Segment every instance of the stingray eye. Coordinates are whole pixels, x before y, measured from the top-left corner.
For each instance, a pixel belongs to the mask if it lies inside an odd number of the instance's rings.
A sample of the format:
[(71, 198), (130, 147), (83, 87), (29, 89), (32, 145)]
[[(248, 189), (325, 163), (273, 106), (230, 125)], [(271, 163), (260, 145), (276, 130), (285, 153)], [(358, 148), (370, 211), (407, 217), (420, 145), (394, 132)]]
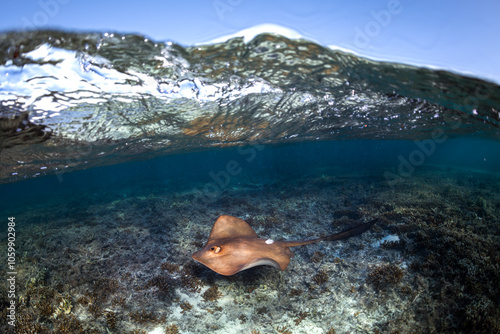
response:
[(219, 246), (214, 246), (209, 249), (215, 253), (219, 253), (221, 251), (221, 247)]

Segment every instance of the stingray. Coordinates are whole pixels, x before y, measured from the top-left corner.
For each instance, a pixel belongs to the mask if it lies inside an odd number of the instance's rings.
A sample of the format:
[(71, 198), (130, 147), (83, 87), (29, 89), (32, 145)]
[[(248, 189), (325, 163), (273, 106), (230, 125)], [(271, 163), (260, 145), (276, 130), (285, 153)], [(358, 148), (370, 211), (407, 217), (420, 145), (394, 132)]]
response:
[(213, 226), (207, 242), (203, 248), (193, 254), (192, 258), (206, 266), (212, 270), (222, 275), (229, 276), (241, 271), (257, 266), (266, 265), (272, 266), (282, 271), (286, 270), (292, 257), (294, 256), (289, 247), (299, 246), (324, 241), (332, 241), (344, 239), (360, 234), (372, 227), (377, 219), (359, 225), (339, 233), (310, 240), (300, 241), (277, 241), (270, 239), (259, 238), (255, 231), (243, 220), (239, 218), (225, 215), (221, 215), (216, 221)]

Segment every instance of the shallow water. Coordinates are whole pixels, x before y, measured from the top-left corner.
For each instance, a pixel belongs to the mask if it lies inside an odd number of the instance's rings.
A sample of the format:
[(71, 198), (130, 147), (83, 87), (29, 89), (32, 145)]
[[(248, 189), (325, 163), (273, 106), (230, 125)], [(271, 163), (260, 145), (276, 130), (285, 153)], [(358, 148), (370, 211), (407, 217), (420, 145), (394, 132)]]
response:
[[(1, 73), (10, 77), (0, 83), (2, 102), (0, 217), (16, 217), (15, 299), (1, 294), (2, 331), (13, 329), (5, 322), (9, 300), (15, 300), (18, 332), (59, 333), (177, 333), (219, 333), (284, 332), (301, 333), (441, 333), (445, 332), (484, 333), (499, 332), (500, 195), (499, 86), (450, 73), (394, 64), (382, 64), (327, 49), (309, 42), (262, 34), (247, 44), (238, 39), (217, 45), (190, 47), (148, 41), (140, 36), (43, 32), (1, 35)], [(294, 257), (284, 273), (270, 267), (256, 267), (226, 278), (194, 262), (189, 256), (203, 245), (215, 220), (222, 213), (244, 218), (262, 238), (291, 240), (306, 239), (333, 233), (375, 217), (380, 219), (374, 228), (355, 238), (293, 248)], [(6, 278), (10, 268), (1, 266), (1, 275)], [(7, 227), (1, 231), (3, 240), (7, 239)]]

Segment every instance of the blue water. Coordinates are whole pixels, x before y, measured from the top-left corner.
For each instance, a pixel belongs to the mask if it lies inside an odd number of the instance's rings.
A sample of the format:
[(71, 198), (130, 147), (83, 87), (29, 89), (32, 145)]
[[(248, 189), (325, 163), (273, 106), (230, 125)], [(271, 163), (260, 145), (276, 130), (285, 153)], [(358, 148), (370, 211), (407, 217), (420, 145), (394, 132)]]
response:
[[(292, 182), (305, 176), (318, 175), (340, 175), (347, 172), (367, 173), (371, 176), (385, 180), (389, 186), (393, 178), (385, 176), (387, 172), (399, 176), (398, 169), (404, 160), (408, 162), (412, 153), (423, 152), (424, 159), (422, 165), (410, 165), (413, 169), (406, 168), (407, 164), (403, 163), (403, 178), (409, 178), (413, 174), (426, 167), (468, 170), (496, 175), (500, 172), (500, 145), (495, 141), (472, 138), (457, 138), (436, 145), (434, 152), (426, 152), (414, 141), (397, 141), (369, 140), (347, 141), (323, 141), (271, 146), (258, 145), (238, 148), (216, 149), (200, 152), (170, 155), (149, 160), (132, 162), (80, 171), (40, 177), (11, 184), (0, 185), (1, 195), (0, 207), (4, 216), (21, 213), (32, 206), (57, 205), (68, 200), (83, 207), (91, 203), (107, 202), (129, 197), (157, 195), (179, 192), (189, 192), (196, 189), (208, 191), (207, 199), (219, 196), (228, 188), (236, 188), (251, 185), (276, 184), (280, 182)], [(228, 171), (228, 164), (234, 160), (238, 166)]]

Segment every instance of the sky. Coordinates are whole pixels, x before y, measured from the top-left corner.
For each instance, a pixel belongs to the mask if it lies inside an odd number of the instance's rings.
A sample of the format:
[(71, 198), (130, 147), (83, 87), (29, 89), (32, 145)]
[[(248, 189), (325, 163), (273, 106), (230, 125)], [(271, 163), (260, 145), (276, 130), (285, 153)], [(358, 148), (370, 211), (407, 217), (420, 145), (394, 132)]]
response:
[[(71, 31), (126, 32), (142, 34), (157, 41), (170, 40), (183, 45), (190, 45), (209, 42), (218, 38), (234, 34), (257, 25), (268, 24), (279, 25), (303, 37), (331, 47), (345, 49), (370, 58), (444, 69), (500, 83), (500, 0), (465, 1), (461, 0), (367, 0), (352, 1), (346, 0), (285, 0), (193, 0), (189, 1), (151, 0), (134, 1), (126, 0), (24, 0), (20, 1), (3, 1), (0, 13), (0, 31), (55, 28)], [(272, 30), (269, 25), (260, 29)]]

